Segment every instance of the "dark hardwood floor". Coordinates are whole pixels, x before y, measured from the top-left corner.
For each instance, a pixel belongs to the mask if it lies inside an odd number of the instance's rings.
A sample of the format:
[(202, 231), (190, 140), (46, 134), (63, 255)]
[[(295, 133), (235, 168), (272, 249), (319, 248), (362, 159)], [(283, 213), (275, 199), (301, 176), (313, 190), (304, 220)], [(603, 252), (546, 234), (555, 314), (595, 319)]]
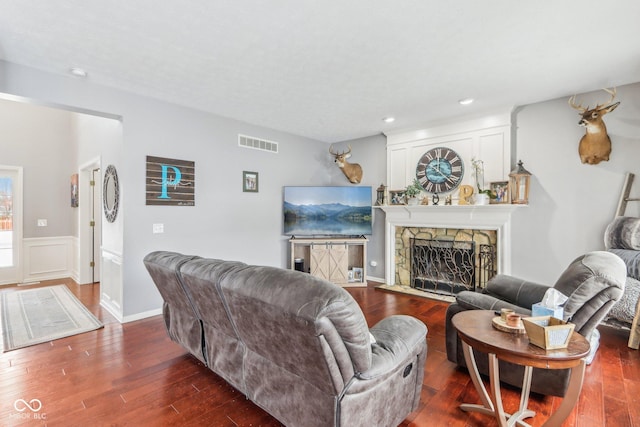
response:
[[(160, 316), (121, 325), (99, 305), (99, 284), (79, 286), (70, 280), (56, 280), (33, 286), (41, 286), (64, 282), (105, 325), (103, 329), (5, 353), (0, 356), (0, 425), (95, 426), (99, 425), (164, 426), (168, 425), (245, 426), (279, 426), (279, 423), (168, 339)], [(420, 407), (403, 422), (401, 426), (496, 426), (496, 422), (486, 416), (462, 412), (457, 406), (463, 402), (478, 402), (478, 397), (466, 371), (458, 369), (445, 358), (444, 315), (447, 304), (429, 299), (374, 290), (371, 284), (366, 288), (349, 288), (350, 292), (361, 306), (370, 325), (391, 314), (409, 314), (422, 320), (428, 327), (428, 354)], [(588, 367), (579, 403), (564, 425), (573, 427), (598, 426), (640, 426), (640, 355), (626, 346), (628, 333), (601, 326), (601, 346), (594, 362)], [(539, 427), (560, 402), (559, 398), (533, 395), (529, 406), (539, 414), (530, 423)], [(17, 411), (13, 404), (19, 399), (42, 401), (42, 407), (36, 420), (34, 413)], [(518, 405), (519, 393), (513, 389), (503, 389), (505, 409), (512, 412)], [(28, 289), (29, 287), (5, 287), (0, 290)]]

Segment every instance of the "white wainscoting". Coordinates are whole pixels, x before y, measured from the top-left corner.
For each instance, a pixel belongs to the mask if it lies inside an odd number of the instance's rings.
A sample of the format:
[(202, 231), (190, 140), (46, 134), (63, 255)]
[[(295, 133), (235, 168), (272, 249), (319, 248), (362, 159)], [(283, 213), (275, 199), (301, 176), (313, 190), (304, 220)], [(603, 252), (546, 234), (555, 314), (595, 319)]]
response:
[(122, 299), (123, 297), (122, 260), (122, 254), (102, 249), (101, 263), (100, 305), (112, 314), (119, 322), (124, 323)]
[(77, 239), (72, 236), (60, 236), (56, 237), (28, 238), (23, 239), (23, 249), (22, 253), (23, 263), (23, 283), (73, 277), (73, 272), (77, 270), (74, 254), (77, 249)]

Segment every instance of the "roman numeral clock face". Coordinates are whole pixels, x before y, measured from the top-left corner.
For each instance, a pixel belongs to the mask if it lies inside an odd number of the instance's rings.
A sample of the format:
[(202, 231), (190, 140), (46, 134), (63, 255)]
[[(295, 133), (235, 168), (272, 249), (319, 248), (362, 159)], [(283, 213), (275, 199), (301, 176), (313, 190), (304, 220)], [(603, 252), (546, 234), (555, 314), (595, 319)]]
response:
[(464, 173), (464, 166), (461, 158), (456, 152), (448, 148), (442, 147), (438, 147), (430, 150), (423, 154), (417, 165), (416, 176), (419, 182), (426, 191), (430, 193), (437, 193), (450, 192), (457, 188), (461, 181)]

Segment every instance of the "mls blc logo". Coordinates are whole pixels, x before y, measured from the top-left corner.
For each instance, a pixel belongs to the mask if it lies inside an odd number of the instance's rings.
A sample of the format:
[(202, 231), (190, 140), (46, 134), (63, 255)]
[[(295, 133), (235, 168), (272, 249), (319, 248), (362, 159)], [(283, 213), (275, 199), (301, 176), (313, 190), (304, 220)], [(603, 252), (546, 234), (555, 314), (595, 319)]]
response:
[(28, 401), (24, 399), (17, 399), (14, 403), (14, 409), (19, 413), (15, 414), (11, 414), (11, 418), (32, 419), (30, 418), (43, 420), (46, 419), (46, 413), (40, 413), (43, 406), (41, 401), (38, 399), (32, 399)]

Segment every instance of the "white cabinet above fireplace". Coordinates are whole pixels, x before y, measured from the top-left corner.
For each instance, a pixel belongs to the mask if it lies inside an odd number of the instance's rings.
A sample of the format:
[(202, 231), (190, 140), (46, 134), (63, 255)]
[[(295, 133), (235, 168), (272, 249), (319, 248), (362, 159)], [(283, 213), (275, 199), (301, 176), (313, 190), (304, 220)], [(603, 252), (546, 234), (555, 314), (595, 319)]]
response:
[[(387, 140), (387, 186), (389, 190), (402, 190), (416, 177), (416, 168), (419, 160), (424, 153), (435, 147), (444, 147), (449, 148), (459, 154), (463, 162), (464, 172), (461, 183), (475, 187), (471, 159), (483, 160), (485, 188), (489, 187), (489, 182), (506, 181), (513, 162), (511, 135), (511, 111), (478, 118), (468, 119), (446, 124), (433, 125), (423, 129), (391, 132), (385, 133)], [(458, 191), (454, 190), (452, 194), (455, 203), (458, 198)]]

